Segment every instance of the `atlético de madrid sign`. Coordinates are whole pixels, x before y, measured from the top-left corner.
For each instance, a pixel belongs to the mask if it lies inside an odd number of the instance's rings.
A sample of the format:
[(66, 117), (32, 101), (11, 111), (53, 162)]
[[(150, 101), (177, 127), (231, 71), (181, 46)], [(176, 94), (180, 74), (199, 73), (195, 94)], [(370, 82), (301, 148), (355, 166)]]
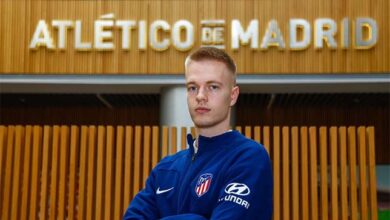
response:
[[(114, 14), (107, 14), (94, 21), (93, 32), (93, 39), (88, 39), (83, 31), (85, 28), (82, 20), (55, 20), (47, 21), (42, 19), (38, 21), (29, 43), (29, 49), (34, 50), (48, 49), (53, 50), (65, 50), (71, 46), (77, 51), (106, 51), (121, 50), (126, 51), (135, 50), (144, 51), (149, 49), (157, 51), (163, 51), (173, 47), (179, 51), (188, 51), (197, 43), (202, 46), (213, 46), (223, 49), (239, 50), (244, 47), (248, 47), (254, 50), (268, 50), (274, 48), (281, 50), (304, 50), (310, 47), (318, 49), (326, 48), (335, 49), (369, 49), (375, 46), (378, 40), (378, 29), (377, 22), (372, 18), (367, 17), (345, 18), (337, 21), (331, 18), (318, 18), (313, 21), (301, 18), (291, 18), (288, 22), (288, 32), (283, 32), (277, 20), (273, 19), (266, 22), (264, 26), (260, 25), (259, 19), (254, 19), (244, 23), (237, 19), (233, 19), (229, 21), (221, 19), (207, 20), (201, 20), (196, 24), (184, 19), (171, 23), (164, 20), (147, 21), (143, 20), (129, 20), (117, 19)], [(67, 38), (73, 38), (73, 45), (68, 45)], [(117, 41), (113, 36), (119, 33), (120, 37)], [(137, 43), (131, 40), (137, 35)]]

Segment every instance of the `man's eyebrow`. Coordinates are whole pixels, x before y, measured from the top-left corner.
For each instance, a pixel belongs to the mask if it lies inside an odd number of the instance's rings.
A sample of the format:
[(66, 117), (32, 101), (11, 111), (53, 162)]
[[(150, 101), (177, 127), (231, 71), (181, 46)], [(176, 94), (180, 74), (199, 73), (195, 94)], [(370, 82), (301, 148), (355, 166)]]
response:
[(186, 84), (186, 86), (191, 85), (196, 83), (192, 81), (188, 81), (190, 82), (186, 82), (185, 86)]
[[(212, 81), (207, 81), (206, 84), (216, 84), (220, 85), (224, 84), (218, 81), (210, 80)], [(197, 83), (193, 81), (188, 81), (190, 82), (186, 82), (185, 86), (186, 84), (186, 86), (194, 84), (198, 84)]]
[(222, 85), (222, 83), (218, 81), (208, 81), (205, 83), (210, 84), (217, 84)]

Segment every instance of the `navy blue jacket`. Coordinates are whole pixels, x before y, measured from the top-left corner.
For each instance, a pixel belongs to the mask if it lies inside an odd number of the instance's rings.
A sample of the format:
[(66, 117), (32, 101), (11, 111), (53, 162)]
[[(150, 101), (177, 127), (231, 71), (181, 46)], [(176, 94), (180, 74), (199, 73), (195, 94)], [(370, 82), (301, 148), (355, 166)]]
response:
[(232, 220), (236, 219), (267, 220), (272, 219), (273, 195), (273, 182), (272, 171), (269, 157), (263, 146), (245, 137), (235, 130), (211, 138), (199, 136), (198, 142), (199, 150), (194, 155), (193, 139), (191, 135), (187, 136), (189, 148), (174, 155), (164, 158), (152, 171), (146, 182), (146, 187), (135, 196), (124, 215), (123, 219), (162, 219), (166, 220), (181, 219), (195, 220), (200, 219), (216, 219), (220, 220), (227, 219)]

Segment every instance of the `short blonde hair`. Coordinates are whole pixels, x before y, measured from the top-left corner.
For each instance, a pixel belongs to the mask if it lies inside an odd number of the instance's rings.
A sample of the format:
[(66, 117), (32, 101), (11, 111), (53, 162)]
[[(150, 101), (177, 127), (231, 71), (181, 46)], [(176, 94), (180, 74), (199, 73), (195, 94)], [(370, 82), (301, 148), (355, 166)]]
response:
[(185, 65), (186, 69), (191, 61), (192, 61), (213, 60), (221, 62), (225, 64), (227, 68), (231, 71), (235, 79), (236, 71), (236, 65), (231, 57), (224, 51), (220, 49), (213, 47), (202, 47), (192, 53), (186, 58), (185, 63)]

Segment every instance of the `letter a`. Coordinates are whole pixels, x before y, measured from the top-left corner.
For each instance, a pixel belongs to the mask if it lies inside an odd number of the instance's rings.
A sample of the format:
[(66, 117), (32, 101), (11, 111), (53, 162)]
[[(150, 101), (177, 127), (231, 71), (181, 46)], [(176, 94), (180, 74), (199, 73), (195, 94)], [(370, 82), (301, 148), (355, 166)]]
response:
[(50, 49), (54, 49), (53, 39), (51, 38), (49, 30), (47, 25), (45, 21), (44, 20), (40, 20), (36, 28), (32, 39), (29, 48), (32, 49), (36, 49), (41, 46), (45, 46)]

